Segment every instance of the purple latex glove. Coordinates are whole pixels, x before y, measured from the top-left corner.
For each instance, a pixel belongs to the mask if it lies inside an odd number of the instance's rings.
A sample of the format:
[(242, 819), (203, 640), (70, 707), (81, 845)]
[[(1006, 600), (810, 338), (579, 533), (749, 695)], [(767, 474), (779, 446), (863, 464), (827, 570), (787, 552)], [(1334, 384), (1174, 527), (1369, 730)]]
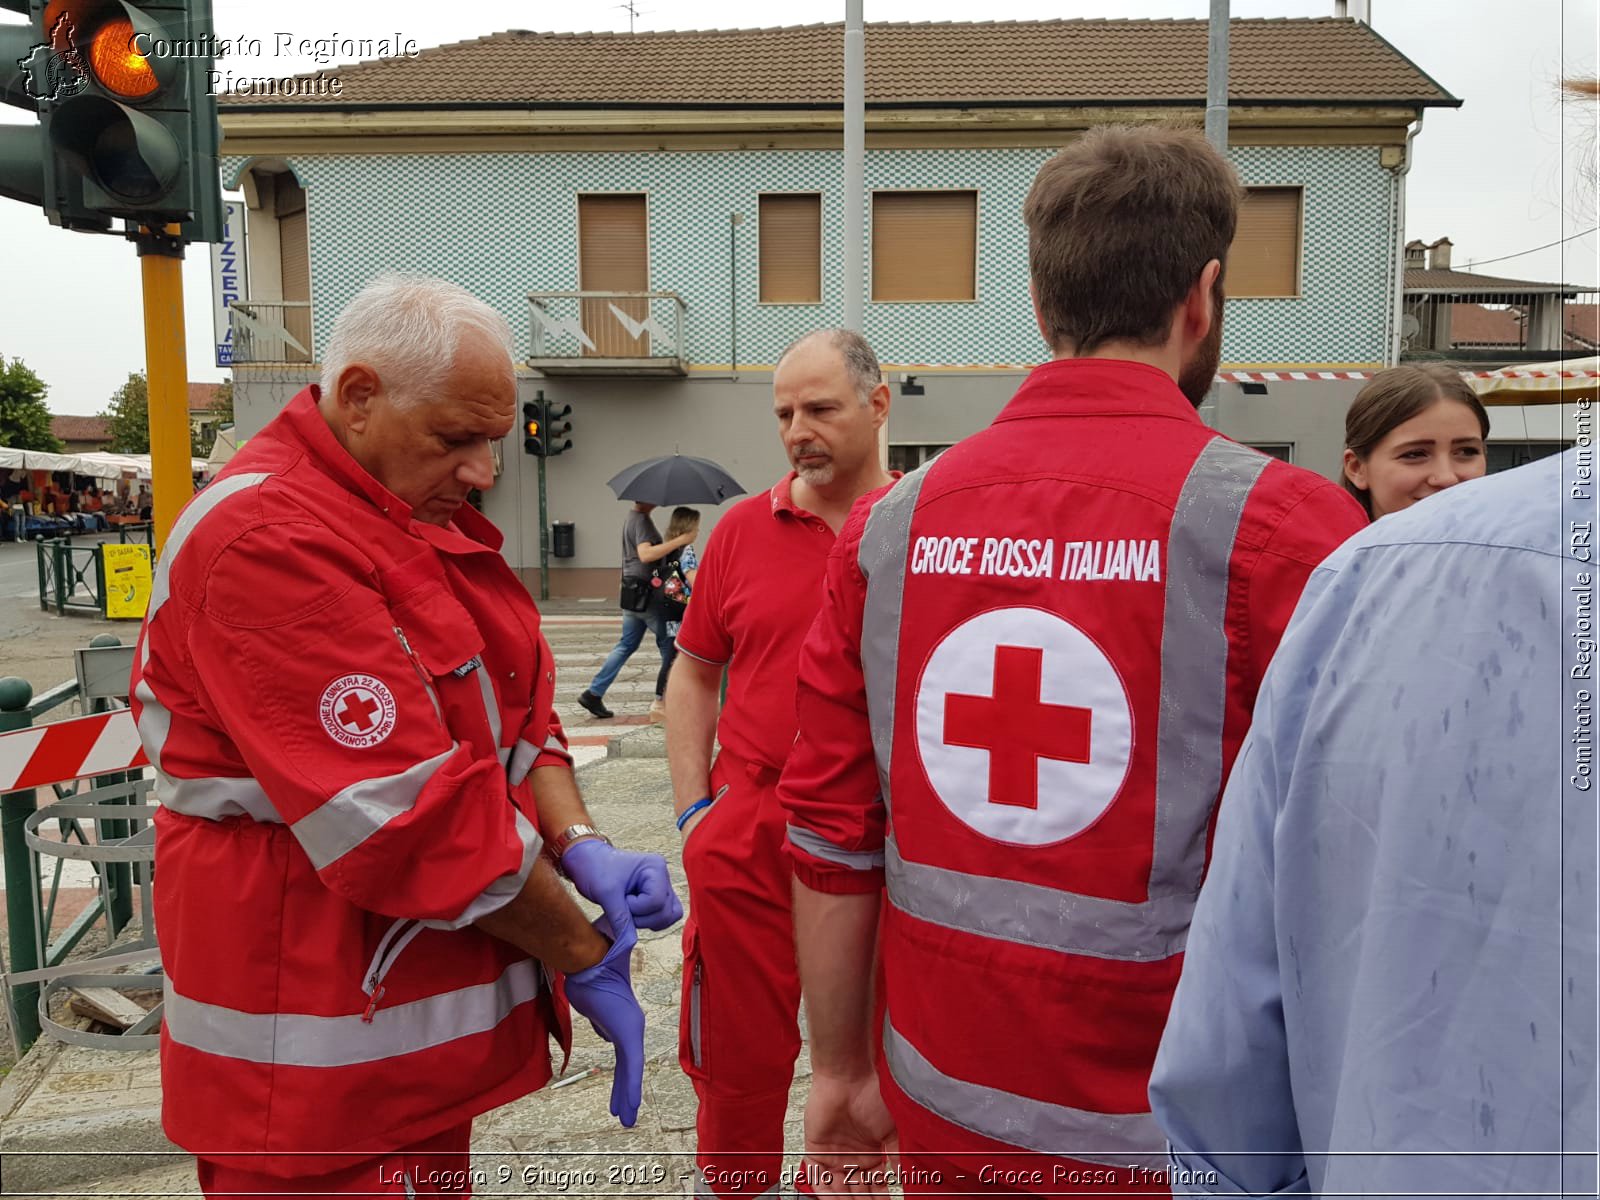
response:
[[(634, 1127), (641, 1101), (642, 1087), (644, 1015), (630, 984), (631, 953), (638, 937), (632, 924), (624, 926), (600, 962), (565, 978), (567, 998), (572, 1008), (588, 1019), (597, 1033), (614, 1048), (615, 1058), (610, 1109), (624, 1127)], [(613, 928), (604, 916), (594, 922), (594, 927), (607, 938), (613, 938)]]
[(563, 853), (561, 867), (582, 896), (599, 905), (613, 928), (619, 930), (635, 925), (652, 930), (668, 929), (683, 917), (683, 908), (671, 885), (667, 864), (663, 856), (618, 849), (597, 838), (573, 842)]

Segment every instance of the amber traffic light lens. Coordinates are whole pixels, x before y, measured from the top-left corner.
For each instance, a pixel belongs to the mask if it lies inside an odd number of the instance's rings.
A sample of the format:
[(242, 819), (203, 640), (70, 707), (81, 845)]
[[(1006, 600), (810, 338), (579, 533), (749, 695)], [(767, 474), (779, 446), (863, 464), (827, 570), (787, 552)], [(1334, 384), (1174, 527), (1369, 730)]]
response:
[(90, 66), (95, 76), (109, 91), (125, 99), (138, 100), (148, 98), (158, 90), (158, 81), (148, 59), (134, 48), (135, 33), (131, 21), (124, 17), (113, 19), (101, 26), (94, 36), (90, 48)]

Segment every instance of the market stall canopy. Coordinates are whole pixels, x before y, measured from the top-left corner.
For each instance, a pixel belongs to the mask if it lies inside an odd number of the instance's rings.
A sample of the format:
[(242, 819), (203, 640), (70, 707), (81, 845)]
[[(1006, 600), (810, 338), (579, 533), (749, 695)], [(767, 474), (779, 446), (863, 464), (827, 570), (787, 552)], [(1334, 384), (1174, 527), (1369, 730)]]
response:
[[(150, 455), (129, 455), (100, 452), (66, 455), (30, 450), (22, 450), (0, 447), (0, 468), (7, 468), (56, 472), (63, 471), (98, 479), (114, 480), (128, 476), (147, 480), (152, 477)], [(207, 470), (206, 459), (191, 458), (191, 471), (201, 473)]]
[(208, 470), (214, 472), (227, 463), (242, 444), (242, 439), (238, 439), (236, 427), (232, 425), (222, 425), (218, 430), (209, 456), (206, 462)]
[(1495, 371), (1467, 373), (1468, 381), (1484, 405), (1529, 405), (1575, 403), (1581, 400), (1595, 401), (1600, 390), (1600, 356), (1554, 362), (1514, 366)]

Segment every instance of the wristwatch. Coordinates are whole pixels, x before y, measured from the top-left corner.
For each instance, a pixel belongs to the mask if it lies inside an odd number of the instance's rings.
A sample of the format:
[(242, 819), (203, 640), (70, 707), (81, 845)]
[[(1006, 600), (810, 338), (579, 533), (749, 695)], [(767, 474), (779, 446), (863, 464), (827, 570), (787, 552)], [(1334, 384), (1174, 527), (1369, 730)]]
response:
[(584, 838), (595, 838), (604, 842), (608, 845), (612, 845), (609, 838), (591, 825), (578, 823), (571, 825), (561, 832), (550, 844), (550, 849), (556, 868), (561, 874), (566, 875), (561, 866), (561, 861), (566, 851), (574, 842)]

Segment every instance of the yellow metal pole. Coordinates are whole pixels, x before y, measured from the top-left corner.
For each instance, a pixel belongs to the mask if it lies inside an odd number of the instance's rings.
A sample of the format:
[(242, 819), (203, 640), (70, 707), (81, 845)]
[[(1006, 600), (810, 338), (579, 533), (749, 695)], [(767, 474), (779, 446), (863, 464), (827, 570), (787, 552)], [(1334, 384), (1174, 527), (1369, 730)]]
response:
[[(182, 507), (193, 495), (182, 277), (181, 247), (174, 254), (152, 249), (146, 230), (141, 255), (146, 349), (155, 549), (159, 556)], [(164, 232), (177, 237), (181, 227), (169, 224)]]

